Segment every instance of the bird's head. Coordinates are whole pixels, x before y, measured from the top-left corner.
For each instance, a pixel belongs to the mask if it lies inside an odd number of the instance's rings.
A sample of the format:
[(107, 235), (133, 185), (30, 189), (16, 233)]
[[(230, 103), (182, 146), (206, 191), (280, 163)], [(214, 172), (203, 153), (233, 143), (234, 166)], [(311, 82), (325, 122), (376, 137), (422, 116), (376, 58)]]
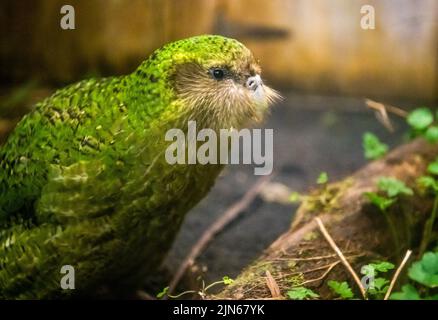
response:
[(167, 76), (166, 83), (169, 83), (187, 120), (197, 120), (203, 127), (216, 128), (240, 128), (262, 120), (270, 104), (280, 96), (275, 91), (264, 84), (261, 77), (261, 69), (249, 49), (236, 40), (220, 36), (202, 35), (170, 43), (154, 53), (152, 59), (159, 61)]

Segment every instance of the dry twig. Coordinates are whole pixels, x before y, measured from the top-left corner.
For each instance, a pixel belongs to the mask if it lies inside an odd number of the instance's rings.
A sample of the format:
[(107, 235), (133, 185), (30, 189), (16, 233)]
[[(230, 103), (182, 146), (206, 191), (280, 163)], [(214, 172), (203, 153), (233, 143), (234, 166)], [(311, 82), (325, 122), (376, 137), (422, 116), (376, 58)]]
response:
[(365, 289), (363, 286), (358, 276), (339, 248), (334, 241), (326, 229), (322, 221), (319, 217), (316, 217), (315, 220), (317, 223), (321, 232), (324, 236), (327, 241), (339, 257), (344, 265), (352, 276), (354, 280), (358, 286), (362, 295), (366, 300), (367, 298)]
[(271, 293), (272, 298), (281, 298), (281, 292), (279, 287), (277, 283), (270, 273), (271, 272), (267, 270), (266, 273), (266, 283)]
[[(332, 258), (337, 257), (337, 254), (333, 254), (329, 255), (319, 256), (304, 258), (293, 257), (289, 258), (282, 258), (284, 257), (274, 258), (270, 260), (272, 261), (311, 261), (315, 260), (319, 261), (320, 260), (324, 260)], [(361, 254), (357, 254), (349, 256), (349, 258), (354, 258), (359, 257), (365, 255), (364, 253), (359, 253)], [(349, 253), (351, 252), (346, 252)]]
[(325, 278), (330, 272), (333, 268), (341, 262), (340, 260), (337, 261), (329, 265), (327, 269), (320, 277), (313, 279), (307, 280), (299, 284), (298, 286), (302, 286), (306, 284), (311, 283), (325, 279)]
[[(332, 263), (325, 265), (309, 269), (301, 271), (291, 272), (293, 273), (283, 273), (281, 274), (282, 278), (295, 275), (311, 273), (316, 271), (323, 270), (329, 268), (334, 264)], [(341, 262), (338, 260), (333, 263)]]
[(376, 111), (376, 116), (379, 121), (391, 132), (395, 131), (394, 130), (394, 129), (387, 112), (389, 112), (401, 117), (406, 118), (408, 113), (404, 110), (400, 108), (391, 105), (385, 104), (371, 100), (372, 99), (366, 99), (365, 102), (368, 107)]
[(397, 280), (402, 270), (410, 257), (412, 253), (411, 249), (410, 251), (409, 249), (406, 253), (404, 258), (399, 266), (396, 271), (390, 283), (390, 285), (385, 295), (384, 300), (388, 300), (390, 295)]

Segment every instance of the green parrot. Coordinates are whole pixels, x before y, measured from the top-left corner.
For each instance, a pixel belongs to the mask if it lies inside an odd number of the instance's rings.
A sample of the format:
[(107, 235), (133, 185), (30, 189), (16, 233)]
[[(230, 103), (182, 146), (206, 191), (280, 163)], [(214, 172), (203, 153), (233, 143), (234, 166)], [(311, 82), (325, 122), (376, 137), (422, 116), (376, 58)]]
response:
[[(165, 134), (169, 129), (176, 128), (186, 131), (188, 120), (196, 121), (199, 129), (242, 128), (260, 121), (277, 94), (261, 82), (259, 66), (248, 49), (236, 40), (214, 35), (202, 35), (170, 43), (157, 50), (132, 73), (125, 76), (85, 80), (59, 90), (35, 106), (34, 110), (23, 118), (0, 149), (0, 299), (44, 299), (94, 295), (109, 286), (128, 291), (141, 287), (143, 279), (153, 276), (169, 249), (186, 213), (206, 195), (224, 166), (219, 164), (169, 164), (164, 155), (170, 142), (165, 140)], [(63, 266), (71, 266), (74, 271), (74, 286), (66, 289), (61, 286)]]

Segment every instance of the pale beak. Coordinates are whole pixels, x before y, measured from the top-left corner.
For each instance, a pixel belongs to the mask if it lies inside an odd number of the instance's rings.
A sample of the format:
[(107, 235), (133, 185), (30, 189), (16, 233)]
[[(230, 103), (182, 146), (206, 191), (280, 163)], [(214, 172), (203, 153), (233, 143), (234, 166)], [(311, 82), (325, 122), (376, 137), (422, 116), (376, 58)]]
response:
[(256, 91), (259, 87), (263, 85), (263, 82), (260, 76), (261, 75), (256, 75), (248, 78), (246, 82), (246, 86), (249, 90)]
[(261, 79), (260, 75), (256, 75), (248, 78), (246, 82), (246, 87), (248, 90), (254, 102), (257, 106), (259, 109), (263, 110), (267, 107), (267, 103), (265, 90), (262, 79)]

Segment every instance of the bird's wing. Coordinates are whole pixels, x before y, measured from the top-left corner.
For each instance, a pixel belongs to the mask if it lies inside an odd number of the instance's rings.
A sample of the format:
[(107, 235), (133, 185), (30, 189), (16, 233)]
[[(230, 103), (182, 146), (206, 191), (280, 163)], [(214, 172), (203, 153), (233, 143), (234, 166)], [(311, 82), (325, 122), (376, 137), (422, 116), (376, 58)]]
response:
[(80, 161), (66, 167), (57, 165), (51, 165), (49, 170), (47, 184), (42, 188), (41, 196), (36, 204), (37, 220), (50, 221), (53, 219), (62, 224), (72, 221), (77, 221), (95, 218), (111, 214), (114, 210), (115, 206), (118, 202), (122, 185), (121, 175), (117, 173), (117, 169), (108, 167), (101, 160), (92, 160), (88, 161)]
[[(126, 151), (115, 150), (113, 144), (114, 132), (122, 132), (121, 128), (124, 117), (117, 106), (121, 103), (115, 95), (103, 97), (101, 91), (110, 92), (120, 83), (118, 79), (108, 79), (84, 81), (59, 90), (53, 95), (37, 105), (34, 111), (25, 116), (2, 147), (0, 147), (0, 231), (9, 220), (18, 218), (34, 222), (41, 221), (44, 217), (53, 216), (66, 217), (77, 209), (79, 215), (92, 215), (92, 211), (108, 210), (103, 207), (112, 201), (105, 201), (114, 196), (112, 187), (120, 182), (115, 174), (111, 176), (106, 172), (117, 171), (117, 153)], [(111, 166), (106, 168), (104, 162)], [(95, 129), (101, 126), (101, 130)], [(47, 213), (52, 210), (52, 214)]]

